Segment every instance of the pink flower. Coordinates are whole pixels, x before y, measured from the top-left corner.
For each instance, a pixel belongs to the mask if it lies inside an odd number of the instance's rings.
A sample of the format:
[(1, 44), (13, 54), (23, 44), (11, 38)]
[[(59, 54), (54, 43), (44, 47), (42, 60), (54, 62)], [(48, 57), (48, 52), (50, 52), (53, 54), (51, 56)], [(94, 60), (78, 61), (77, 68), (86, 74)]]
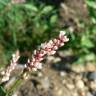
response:
[(11, 73), (15, 68), (17, 64), (17, 62), (20, 56), (19, 55), (19, 51), (17, 49), (16, 53), (12, 54), (12, 58), (9, 65), (7, 66), (5, 70), (0, 73), (4, 76), (3, 77), (1, 81), (3, 82), (8, 81)]
[(41, 69), (42, 68), (42, 64), (40, 63), (44, 58), (44, 56), (48, 55), (52, 55), (56, 53), (56, 51), (59, 47), (63, 46), (65, 42), (69, 42), (67, 41), (69, 40), (65, 34), (65, 32), (64, 31), (60, 31), (59, 37), (49, 41), (50, 42), (46, 42), (42, 44), (41, 45), (37, 50), (35, 50), (32, 56), (32, 58), (30, 61), (29, 59), (26, 65), (25, 66), (24, 71), (26, 74), (26, 71), (36, 70), (35, 71), (38, 69)]
[[(40, 47), (36, 50), (34, 50), (33, 54), (31, 59), (28, 59), (27, 63), (25, 64), (23, 72), (23, 76), (26, 76), (23, 78), (27, 78), (26, 77), (27, 72), (34, 70), (35, 71), (38, 69), (42, 69), (42, 65), (41, 61), (48, 55), (54, 55), (59, 47), (63, 46), (65, 43), (65, 42), (69, 42), (67, 41), (69, 40), (65, 34), (65, 32), (64, 31), (60, 31), (60, 33), (58, 37), (54, 39), (49, 41), (49, 42), (42, 43)], [(20, 56), (19, 53), (18, 49), (15, 54), (12, 55), (12, 58), (9, 65), (6, 67), (5, 71), (1, 71), (3, 72), (1, 73), (3, 77), (2, 80), (2, 82), (4, 82), (8, 80), (9, 80), (10, 75), (11, 73), (15, 68), (17, 64), (17, 62)]]

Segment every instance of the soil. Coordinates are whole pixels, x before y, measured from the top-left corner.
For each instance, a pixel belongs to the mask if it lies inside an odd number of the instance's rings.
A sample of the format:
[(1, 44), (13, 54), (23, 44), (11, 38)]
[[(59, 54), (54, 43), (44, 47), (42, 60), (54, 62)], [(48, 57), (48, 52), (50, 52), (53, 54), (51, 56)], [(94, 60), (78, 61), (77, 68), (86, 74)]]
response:
[(83, 21), (87, 23), (89, 22), (88, 18), (89, 19), (87, 7), (85, 3), (85, 0), (63, 0), (65, 1), (61, 3), (60, 6), (59, 14), (60, 18), (60, 23), (62, 27), (66, 28), (67, 26), (67, 28), (72, 27), (75, 31), (79, 32), (77, 31), (80, 31), (80, 28), (78, 26), (78, 22), (82, 22)]
[[(30, 78), (21, 84), (17, 91), (13, 94), (15, 94), (15, 96), (96, 96), (96, 77), (95, 79), (96, 73), (93, 77), (91, 76), (93, 79), (94, 80), (89, 80), (88, 77), (88, 75), (90, 71), (90, 66), (91, 68), (91, 73), (95, 72), (96, 68), (96, 65), (89, 64), (83, 65), (73, 65), (65, 64), (64, 59), (63, 57), (60, 61), (60, 57), (48, 57), (45, 63), (44, 65), (43, 63), (43, 69), (38, 71), (39, 72), (32, 72), (32, 74)], [(89, 65), (89, 70), (88, 68)], [(88, 95), (91, 94), (93, 95)], [(93, 67), (93, 71), (92, 69)]]

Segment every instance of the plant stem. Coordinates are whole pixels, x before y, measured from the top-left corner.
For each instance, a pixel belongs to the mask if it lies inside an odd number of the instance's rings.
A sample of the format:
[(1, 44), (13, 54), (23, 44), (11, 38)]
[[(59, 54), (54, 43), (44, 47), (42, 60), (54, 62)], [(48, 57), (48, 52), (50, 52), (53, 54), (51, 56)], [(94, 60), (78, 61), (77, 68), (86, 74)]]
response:
[(12, 92), (14, 92), (18, 86), (19, 85), (21, 84), (22, 80), (23, 79), (19, 77), (15, 82), (12, 87), (8, 90), (8, 94), (12, 94)]

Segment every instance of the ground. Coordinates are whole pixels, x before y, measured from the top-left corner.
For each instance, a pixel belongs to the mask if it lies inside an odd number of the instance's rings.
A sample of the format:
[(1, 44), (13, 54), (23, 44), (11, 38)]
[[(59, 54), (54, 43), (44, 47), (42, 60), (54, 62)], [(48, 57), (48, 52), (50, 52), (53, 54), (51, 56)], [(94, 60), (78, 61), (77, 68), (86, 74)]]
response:
[(64, 60), (57, 56), (56, 57), (50, 56), (49, 56), (46, 61), (44, 65), (43, 64), (43, 69), (38, 71), (39, 72), (32, 72), (32, 76), (27, 80), (25, 80), (14, 94), (19, 94), (16, 96), (96, 96), (96, 74), (95, 69), (96, 71), (96, 66), (95, 64), (91, 64), (89, 63), (85, 65), (73, 65), (65, 64)]

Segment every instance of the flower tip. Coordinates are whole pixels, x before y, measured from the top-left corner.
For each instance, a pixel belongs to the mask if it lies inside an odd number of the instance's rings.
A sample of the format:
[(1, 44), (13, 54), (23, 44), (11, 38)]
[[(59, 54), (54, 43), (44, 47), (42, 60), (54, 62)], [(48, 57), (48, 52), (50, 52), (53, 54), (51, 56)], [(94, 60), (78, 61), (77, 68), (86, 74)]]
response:
[(69, 38), (67, 38), (67, 43), (69, 40)]
[(66, 35), (65, 37), (65, 42), (68, 42), (69, 40), (69, 39)]
[(66, 32), (64, 31), (60, 31), (60, 35), (65, 35)]

